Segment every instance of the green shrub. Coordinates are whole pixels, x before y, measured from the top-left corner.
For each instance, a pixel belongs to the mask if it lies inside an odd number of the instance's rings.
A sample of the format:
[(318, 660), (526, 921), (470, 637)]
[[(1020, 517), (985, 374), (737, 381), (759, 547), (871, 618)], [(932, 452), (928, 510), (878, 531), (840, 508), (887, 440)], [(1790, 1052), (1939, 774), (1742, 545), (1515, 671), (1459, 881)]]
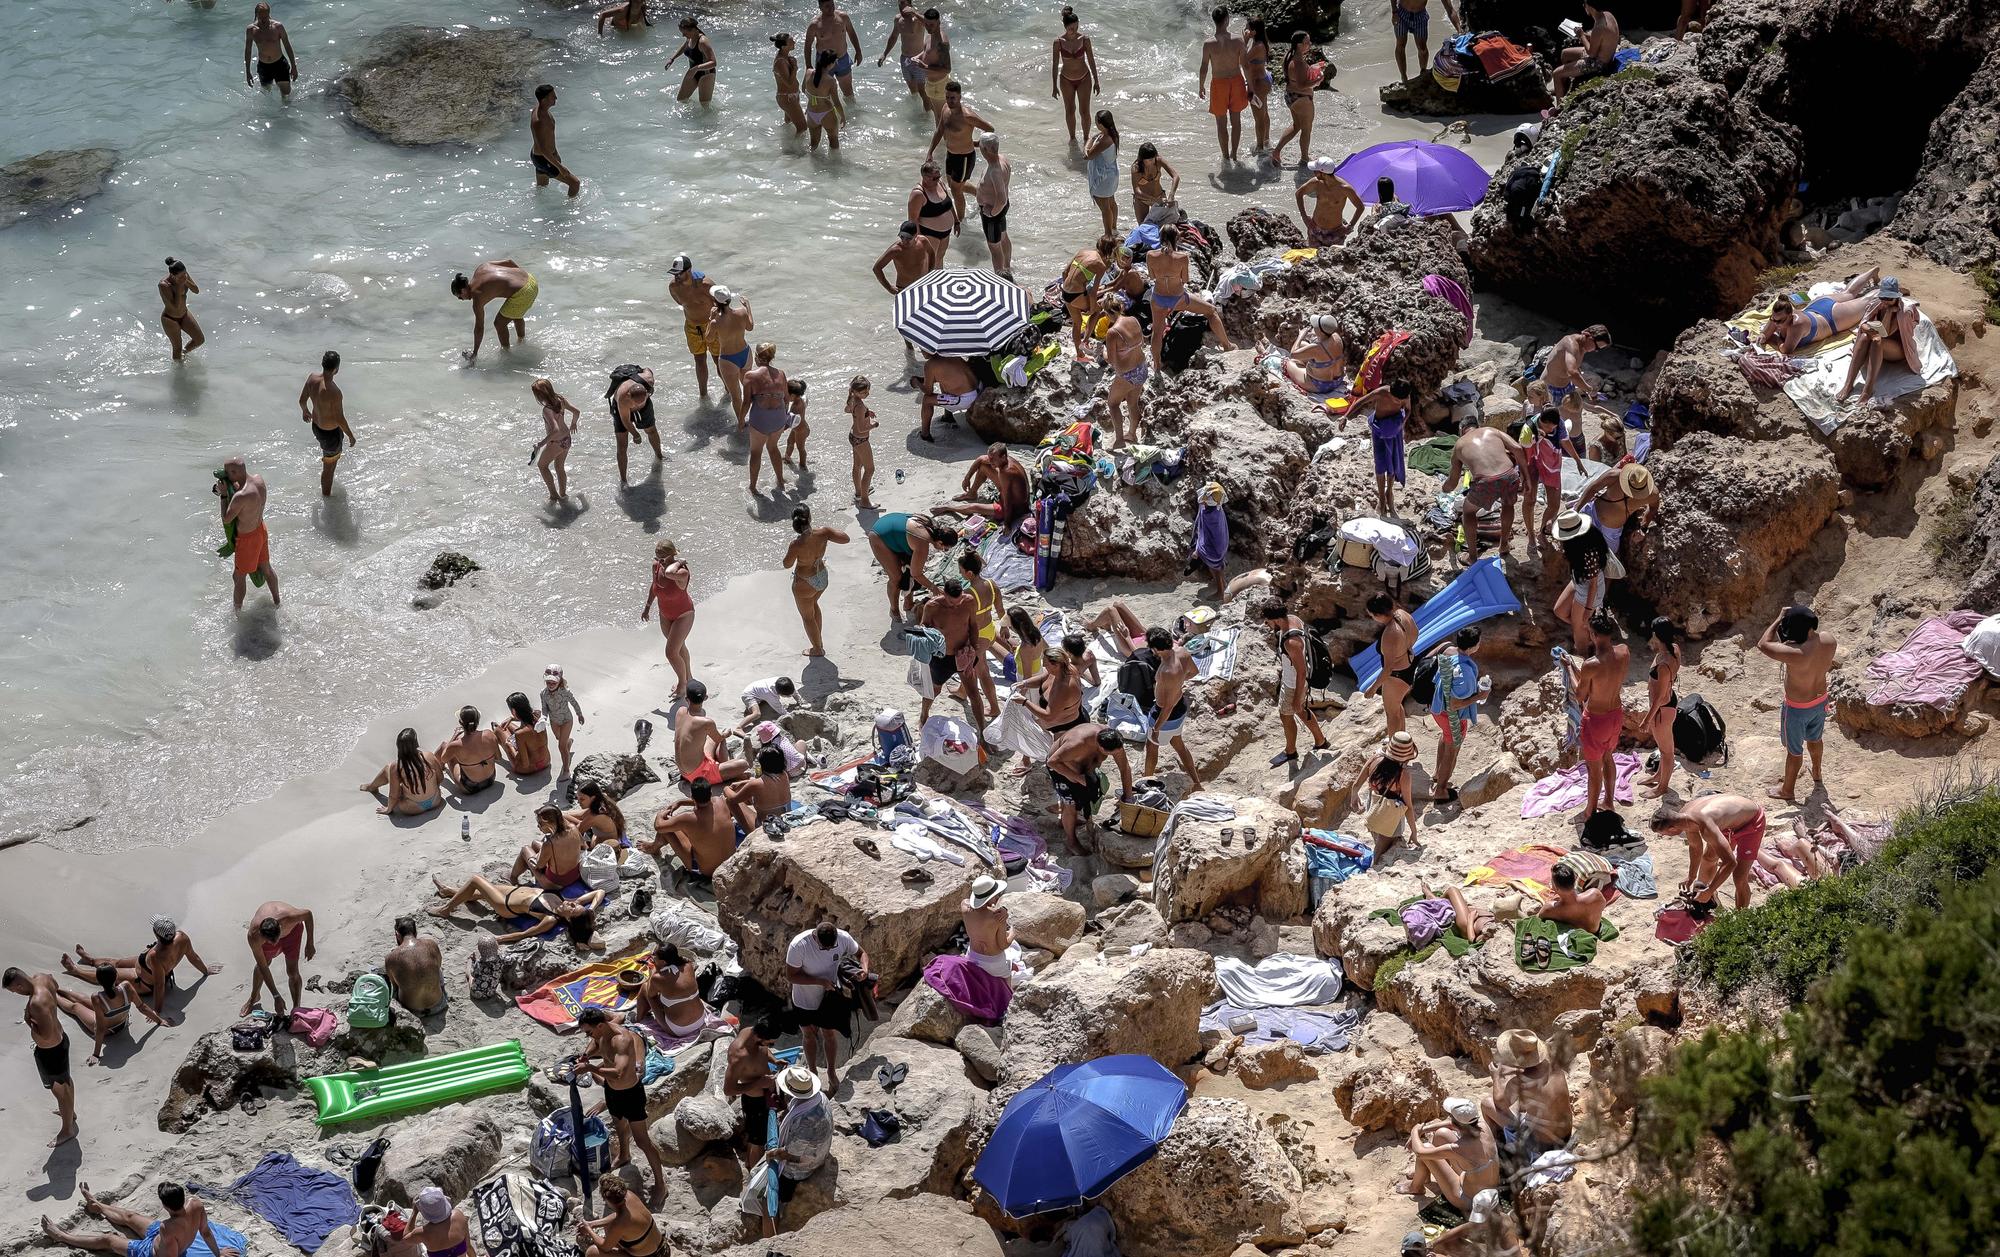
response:
[(1970, 274), (1985, 296), (1984, 315), (1987, 323), (2000, 327), (2000, 278), (1991, 265), (1977, 264), (1970, 269)]
[(1776, 290), (1790, 292), (1795, 281), (1812, 269), (1814, 263), (1801, 263), (1797, 264), (1782, 264), (1768, 268), (1759, 274), (1756, 281), (1758, 291), (1765, 292)]
[(1571, 106), (1578, 100), (1613, 83), (1624, 83), (1652, 81), (1658, 78), (1658, 70), (1642, 65), (1635, 65), (1612, 74), (1599, 76), (1586, 80), (1569, 90), (1564, 106)]

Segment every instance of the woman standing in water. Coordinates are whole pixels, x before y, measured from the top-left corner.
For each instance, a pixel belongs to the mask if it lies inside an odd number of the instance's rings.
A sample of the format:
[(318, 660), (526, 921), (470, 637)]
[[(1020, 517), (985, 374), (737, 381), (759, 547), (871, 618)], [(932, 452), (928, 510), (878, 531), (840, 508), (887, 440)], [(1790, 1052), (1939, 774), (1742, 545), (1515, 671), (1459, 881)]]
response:
[(769, 37), (777, 50), (773, 64), (777, 93), (777, 101), (786, 120), (794, 129), (795, 134), (804, 134), (808, 128), (807, 121), (799, 103), (801, 93), (798, 78), (798, 62), (792, 54), (794, 38), (786, 32)]
[[(531, 454), (549, 492), (549, 500), (554, 502), (566, 499), (566, 460), (580, 421), (580, 411), (554, 390), (550, 379), (540, 377), (531, 384), (531, 394), (540, 405), (546, 432)], [(565, 425), (564, 412), (570, 417)]]
[(684, 41), (663, 68), (670, 70), (675, 61), (686, 55), (688, 67), (677, 93), (677, 101), (685, 102), (698, 91), (700, 102), (705, 106), (711, 103), (718, 60), (713, 45), (700, 29), (696, 18), (689, 16), (680, 19), (679, 29)]
[(163, 307), (160, 319), (164, 331), (170, 342), (173, 360), (181, 362), (186, 352), (191, 352), (205, 342), (205, 336), (188, 307), (187, 298), (189, 294), (199, 294), (200, 290), (183, 263), (169, 256), (165, 261), (167, 275), (157, 283)]
[(803, 652), (806, 657), (824, 657), (823, 622), (819, 602), (828, 585), (829, 576), (825, 558), (825, 549), (829, 543), (846, 544), (851, 540), (846, 533), (830, 527), (813, 525), (810, 508), (802, 504), (792, 512), (792, 522), (796, 536), (784, 555), (783, 566), (793, 570), (792, 593), (809, 641), (809, 648)]
[(1306, 31), (1295, 32), (1282, 66), (1286, 101), (1292, 124), (1271, 148), (1270, 159), (1274, 167), (1282, 168), (1281, 151), (1295, 135), (1299, 138), (1300, 166), (1304, 166), (1309, 160), (1309, 146), (1315, 111), (1313, 94), (1320, 75), (1319, 69), (1308, 62), (1311, 49), (1310, 36)]
[(1270, 95), (1273, 84), (1273, 77), (1268, 67), (1270, 51), (1264, 19), (1250, 16), (1245, 22), (1243, 65), (1254, 123), (1253, 153), (1265, 151), (1270, 145)]
[(1108, 110), (1099, 110), (1095, 116), (1096, 129), (1085, 150), (1088, 189), (1103, 218), (1104, 234), (1115, 236), (1117, 212), (1115, 198), (1118, 169), (1119, 136), (1112, 113)]
[(695, 609), (688, 591), (691, 572), (686, 562), (678, 558), (676, 544), (668, 539), (656, 543), (651, 585), (641, 615), (642, 621), (648, 620), (656, 603), (665, 640), (665, 658), (676, 675), (675, 699), (684, 697), (691, 670), (691, 660), (686, 644), (693, 625)]
[(1078, 144), (1079, 129), (1088, 131), (1092, 93), (1102, 93), (1091, 40), (1080, 32), (1079, 20), (1072, 7), (1066, 6), (1061, 11), (1063, 34), (1052, 43), (1052, 98), (1061, 98), (1071, 146)]
[[(762, 341), (755, 348), (756, 366), (743, 375), (743, 386), (748, 404), (742, 427), (747, 427), (749, 435), (749, 490), (755, 496), (762, 460), (768, 456), (776, 479), (776, 490), (782, 493), (785, 488), (779, 438), (786, 428), (791, 414), (789, 382), (785, 374), (772, 365), (776, 352), (775, 343)], [(832, 76), (827, 75), (829, 91), (837, 91)]]
[[(1161, 207), (1171, 208), (1175, 203), (1180, 180), (1176, 171), (1160, 156), (1154, 143), (1146, 142), (1140, 145), (1131, 174), (1134, 213), (1137, 224), (1144, 225), (1153, 211)], [(1163, 188), (1162, 181), (1163, 176), (1172, 182)]]
[(830, 69), (840, 58), (832, 50), (820, 49), (815, 65), (805, 82), (805, 115), (810, 131), (809, 149), (817, 151), (823, 129), (827, 138), (830, 152), (839, 150), (839, 127), (844, 118), (838, 78)]

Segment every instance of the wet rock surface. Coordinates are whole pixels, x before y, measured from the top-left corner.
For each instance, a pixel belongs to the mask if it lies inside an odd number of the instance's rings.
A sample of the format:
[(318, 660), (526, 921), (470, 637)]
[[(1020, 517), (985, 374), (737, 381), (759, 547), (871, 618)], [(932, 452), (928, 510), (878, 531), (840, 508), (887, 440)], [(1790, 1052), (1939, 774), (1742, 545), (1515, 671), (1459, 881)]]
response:
[(50, 216), (102, 193), (105, 181), (119, 162), (115, 149), (94, 148), (49, 150), (0, 166), (0, 228), (36, 216)]
[(345, 102), (351, 122), (377, 138), (398, 145), (480, 144), (501, 138), (520, 111), (524, 94), (534, 86), (540, 66), (553, 57), (559, 45), (520, 27), (465, 31), (406, 25), (385, 31), (369, 42), (363, 56), (334, 82), (329, 91)]

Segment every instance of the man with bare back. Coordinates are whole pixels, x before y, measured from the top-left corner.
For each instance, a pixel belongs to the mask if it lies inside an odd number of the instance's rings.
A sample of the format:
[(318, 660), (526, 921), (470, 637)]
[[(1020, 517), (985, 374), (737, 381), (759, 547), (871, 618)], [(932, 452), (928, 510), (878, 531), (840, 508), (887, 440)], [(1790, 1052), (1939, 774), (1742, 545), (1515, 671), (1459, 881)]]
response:
[(340, 366), (340, 355), (330, 350), (323, 354), (321, 371), (308, 374), (299, 398), (302, 419), (309, 424), (321, 451), (322, 461), (320, 482), (323, 497), (330, 497), (338, 461), (342, 455), (342, 436), (351, 449), (357, 440), (344, 414), (344, 395), (333, 379)]
[(1786, 754), (1782, 783), (1766, 791), (1770, 798), (1793, 802), (1798, 775), (1805, 755), (1810, 753), (1814, 791), (1822, 789), (1822, 749), (1829, 704), (1828, 676), (1838, 647), (1833, 635), (1820, 631), (1817, 615), (1807, 606), (1788, 607), (1764, 632), (1757, 643), (1758, 651), (1786, 667), (1780, 732)]
[(278, 580), (269, 559), (269, 539), (263, 516), (269, 495), (263, 476), (248, 473), (244, 458), (239, 454), (230, 457), (224, 464), (225, 480), (217, 480), (214, 490), (222, 500), (222, 518), (225, 526), (234, 524), (233, 584), (234, 610), (241, 612), (246, 592), (246, 579), (254, 573), (261, 576), (271, 594), (273, 607), (280, 605)]

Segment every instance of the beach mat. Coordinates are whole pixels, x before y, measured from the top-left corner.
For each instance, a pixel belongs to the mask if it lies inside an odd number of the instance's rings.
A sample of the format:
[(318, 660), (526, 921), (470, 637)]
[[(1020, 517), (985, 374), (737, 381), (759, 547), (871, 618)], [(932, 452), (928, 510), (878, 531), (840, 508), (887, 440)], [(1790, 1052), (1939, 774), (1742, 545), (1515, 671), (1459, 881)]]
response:
[[(1489, 554), (1464, 571), (1414, 613), (1419, 636), (1411, 654), (1420, 655), (1451, 636), (1457, 630), (1499, 615), (1519, 611), (1522, 605), (1510, 589), (1500, 557)], [(1366, 692), (1379, 679), (1382, 669), (1379, 648), (1372, 644), (1349, 659), (1357, 680), (1357, 692)]]
[(646, 962), (646, 951), (643, 945), (624, 956), (594, 962), (563, 974), (516, 998), (517, 1007), (536, 1021), (558, 1031), (574, 1029), (577, 1017), (585, 1007), (594, 1005), (613, 1012), (628, 1012), (635, 1001), (618, 993), (617, 980), (620, 973), (640, 971)]
[[(1784, 392), (1822, 434), (1831, 435), (1849, 415), (1860, 412), (1851, 400), (1844, 404), (1834, 400), (1845, 379), (1853, 356), (1852, 339), (1836, 351), (1811, 360), (1812, 368), (1784, 384)], [(1905, 363), (1885, 363), (1877, 382), (1874, 399), (1888, 401), (1913, 393), (1957, 374), (1956, 365), (1929, 316), (1919, 309), (1917, 334), (1918, 370), (1913, 370)]]

